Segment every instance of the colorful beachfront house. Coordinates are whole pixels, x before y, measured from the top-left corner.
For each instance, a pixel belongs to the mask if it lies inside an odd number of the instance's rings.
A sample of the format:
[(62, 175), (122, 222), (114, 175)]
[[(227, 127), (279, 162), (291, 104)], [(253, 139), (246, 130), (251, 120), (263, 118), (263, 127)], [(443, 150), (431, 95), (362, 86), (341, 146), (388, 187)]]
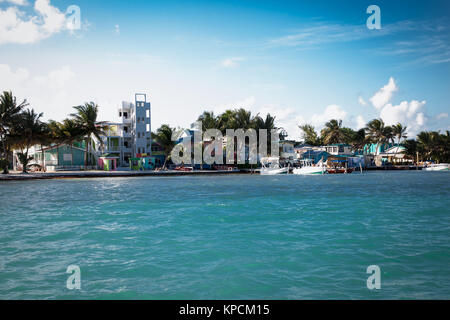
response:
[(124, 101), (118, 110), (119, 122), (99, 122), (99, 126), (105, 127), (105, 133), (99, 142), (94, 136), (93, 138), (98, 146), (98, 151), (97, 156), (99, 157), (104, 154), (111, 154), (118, 157), (118, 166), (127, 168), (130, 164), (130, 159), (135, 158), (140, 154), (152, 155), (151, 126), (151, 104), (147, 100), (146, 94), (135, 94), (135, 99), (134, 103)]
[(158, 143), (154, 141), (152, 141), (151, 148), (151, 154), (155, 159), (155, 165), (158, 169), (158, 167), (162, 167), (165, 161), (166, 156), (165, 155), (165, 151), (163, 147)]
[(347, 156), (352, 156), (354, 153), (351, 146), (348, 144), (343, 143), (340, 143), (336, 144), (328, 145), (324, 147), (326, 152), (332, 155)]
[(392, 144), (379, 144), (374, 143), (370, 144), (366, 144), (364, 147), (364, 154), (367, 155), (378, 155), (384, 152), (393, 146)]
[(294, 151), (298, 160), (309, 159), (313, 160), (315, 164), (323, 158), (324, 162), (326, 160), (329, 154), (325, 151), (325, 147), (321, 146), (313, 146), (306, 144), (301, 143), (297, 143), (294, 148)]
[(280, 159), (289, 162), (296, 162), (297, 160), (297, 155), (294, 148), (296, 143), (295, 141), (291, 140), (281, 140), (280, 142), (279, 140), (280, 152)]
[[(31, 147), (28, 152), (29, 156), (33, 158), (28, 165), (37, 165), (38, 167), (45, 168), (46, 171), (76, 170), (80, 170), (84, 168), (85, 160), (85, 141), (80, 142), (76, 142), (71, 146), (67, 144), (57, 144), (49, 146), (44, 146), (36, 145)], [(13, 166), (14, 170), (21, 170), (21, 164), (18, 158), (18, 153), (22, 152), (19, 150), (14, 150), (13, 155)], [(91, 163), (95, 160), (91, 152)]]
[(397, 144), (387, 149), (383, 152), (379, 154), (379, 158), (380, 156), (383, 164), (388, 163), (397, 164), (401, 164), (405, 163), (412, 164), (414, 163), (414, 159), (412, 159), (408, 158), (405, 154), (406, 149), (404, 146), (398, 145)]
[(109, 171), (116, 171), (118, 166), (119, 158), (117, 155), (113, 154), (107, 154), (100, 156), (98, 159), (98, 167), (100, 170)]

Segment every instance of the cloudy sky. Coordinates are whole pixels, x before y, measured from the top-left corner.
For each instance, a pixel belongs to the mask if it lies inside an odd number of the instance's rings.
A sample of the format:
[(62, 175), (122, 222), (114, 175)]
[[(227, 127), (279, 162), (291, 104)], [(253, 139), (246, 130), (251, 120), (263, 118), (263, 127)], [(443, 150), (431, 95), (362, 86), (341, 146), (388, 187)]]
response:
[[(147, 93), (152, 104), (153, 129), (163, 123), (185, 127), (189, 126), (204, 109), (219, 113), (228, 108), (244, 107), (261, 114), (269, 112), (277, 117), (277, 124), (288, 130), (289, 138), (296, 139), (301, 135), (297, 124), (311, 123), (319, 129), (330, 118), (343, 119), (345, 125), (360, 129), (370, 118), (381, 117), (389, 124), (401, 122), (409, 127), (411, 135), (423, 129), (449, 130), (450, 72), (450, 1), (233, 1), (94, 1), (0, 0), (0, 90), (12, 90), (19, 99), (27, 98), (33, 108), (44, 113), (46, 119), (61, 120), (71, 112), (72, 106), (93, 100), (101, 106), (100, 115), (101, 120), (117, 120), (116, 110), (122, 100), (132, 100), (135, 92)], [(381, 8), (381, 29), (368, 30), (366, 7), (375, 3)], [(80, 29), (73, 22), (73, 11), (66, 13), (71, 4), (80, 7)]]

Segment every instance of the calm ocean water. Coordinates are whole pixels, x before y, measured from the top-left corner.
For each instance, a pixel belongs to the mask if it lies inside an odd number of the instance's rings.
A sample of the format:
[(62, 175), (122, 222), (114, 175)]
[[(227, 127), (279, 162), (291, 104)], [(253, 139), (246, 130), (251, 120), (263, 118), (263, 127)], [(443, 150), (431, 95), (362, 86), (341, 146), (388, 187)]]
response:
[[(195, 177), (168, 177), (62, 180), (18, 182), (0, 182), (0, 299), (298, 299), (398, 299), (433, 298), (450, 299), (450, 174), (445, 172), (373, 172), (361, 174), (314, 176), (271, 176), (246, 175)], [(66, 288), (66, 267), (74, 264), (81, 267), (81, 291), (71, 291)], [(369, 291), (366, 286), (368, 265), (378, 265), (381, 269), (381, 290)]]

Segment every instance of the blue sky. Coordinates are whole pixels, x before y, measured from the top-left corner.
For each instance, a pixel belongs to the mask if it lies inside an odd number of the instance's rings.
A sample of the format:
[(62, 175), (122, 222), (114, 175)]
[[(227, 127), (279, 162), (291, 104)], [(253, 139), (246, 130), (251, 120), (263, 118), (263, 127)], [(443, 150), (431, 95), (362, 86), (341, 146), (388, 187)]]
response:
[[(153, 129), (163, 123), (185, 127), (189, 126), (203, 110), (223, 111), (227, 108), (244, 107), (261, 114), (269, 112), (277, 116), (278, 124), (286, 128), (291, 138), (299, 138), (298, 123), (311, 123), (319, 129), (329, 118), (342, 118), (347, 125), (357, 129), (374, 117), (381, 117), (388, 123), (401, 122), (409, 126), (411, 135), (423, 129), (449, 130), (450, 64), (450, 3), (446, 1), (134, 1), (88, 1), (0, 0), (0, 90), (12, 90), (20, 98), (27, 98), (34, 108), (45, 113), (46, 118), (60, 120), (70, 113), (72, 106), (92, 100), (101, 106), (101, 120), (116, 120), (116, 109), (122, 100), (131, 100), (135, 92), (147, 92), (152, 103)], [(70, 4), (81, 8), (81, 30), (68, 30), (63, 15)], [(381, 11), (381, 30), (370, 30), (366, 28), (367, 6), (377, 4)]]

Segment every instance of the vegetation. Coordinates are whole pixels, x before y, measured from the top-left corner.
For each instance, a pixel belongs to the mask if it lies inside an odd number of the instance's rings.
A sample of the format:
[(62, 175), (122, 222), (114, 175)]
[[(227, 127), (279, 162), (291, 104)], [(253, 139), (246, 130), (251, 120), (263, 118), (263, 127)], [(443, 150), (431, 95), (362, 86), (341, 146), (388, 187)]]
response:
[[(74, 107), (75, 111), (70, 117), (60, 122), (51, 120), (47, 122), (42, 121), (43, 114), (28, 108), (29, 104), (24, 99), (20, 104), (11, 92), (4, 91), (0, 96), (0, 166), (4, 174), (8, 173), (8, 157), (13, 149), (21, 151), (16, 154), (23, 167), (23, 172), (27, 173), (27, 166), (32, 159), (29, 155), (30, 148), (35, 145), (40, 145), (42, 152), (42, 159), (44, 159), (44, 146), (54, 146), (58, 147), (64, 144), (70, 146), (73, 160), (73, 147), (74, 143), (81, 140), (85, 142), (85, 166), (88, 166), (93, 143), (91, 137), (95, 136), (100, 142), (105, 129), (103, 125), (97, 121), (99, 106), (92, 102)], [(450, 135), (448, 130), (443, 134), (436, 131), (424, 131), (419, 133), (416, 139), (407, 139), (407, 127), (399, 123), (392, 126), (386, 125), (382, 119), (375, 119), (370, 121), (365, 128), (355, 131), (342, 125), (342, 120), (331, 119), (318, 134), (312, 125), (306, 124), (299, 126), (303, 133), (304, 143), (315, 146), (342, 143), (350, 144), (355, 151), (363, 151), (367, 144), (375, 144), (377, 154), (381, 145), (394, 143), (405, 148), (404, 152), (408, 157), (416, 159), (418, 154), (421, 161), (450, 162)], [(271, 129), (277, 129), (281, 140), (288, 135), (282, 128), (276, 126), (275, 118), (269, 114), (262, 118), (259, 114), (254, 115), (250, 111), (240, 108), (226, 111), (218, 115), (208, 111), (203, 112), (197, 119), (202, 122), (202, 130), (216, 128), (226, 135), (226, 129), (266, 129), (268, 134), (268, 151), (270, 152)], [(171, 139), (175, 129), (166, 124), (161, 126), (152, 136), (153, 140), (160, 144), (164, 151), (166, 157), (164, 167), (170, 159), (170, 154), (176, 143)], [(396, 153), (400, 152), (398, 147)]]
[(152, 139), (160, 145), (164, 150), (165, 160), (163, 165), (163, 169), (166, 169), (167, 162), (170, 160), (171, 151), (175, 146), (175, 141), (172, 141), (172, 137), (175, 132), (175, 129), (166, 124), (164, 124), (159, 128), (157, 129), (156, 133), (152, 133)]
[(94, 136), (100, 141), (102, 141), (100, 136), (105, 134), (104, 127), (100, 126), (97, 121), (98, 113), (99, 106), (92, 102), (86, 103), (83, 105), (73, 107), (78, 112), (71, 114), (75, 121), (75, 125), (80, 129), (80, 135), (84, 137), (85, 143), (85, 167), (89, 166), (88, 165), (90, 151), (91, 149), (92, 141), (91, 137)]
[(18, 104), (16, 99), (11, 92), (4, 91), (0, 98), (0, 137), (2, 157), (0, 157), (1, 161), (1, 166), (4, 174), (8, 174), (8, 155), (11, 149), (11, 143), (10, 138), (13, 132), (15, 125), (19, 122), (18, 119), (23, 109), (29, 105), (25, 100)]

